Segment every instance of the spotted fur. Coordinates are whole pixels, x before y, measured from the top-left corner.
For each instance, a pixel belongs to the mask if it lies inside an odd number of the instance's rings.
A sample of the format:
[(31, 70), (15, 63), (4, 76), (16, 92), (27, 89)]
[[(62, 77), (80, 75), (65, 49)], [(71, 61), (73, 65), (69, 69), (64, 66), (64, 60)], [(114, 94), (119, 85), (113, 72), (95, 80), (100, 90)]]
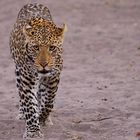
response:
[(20, 99), (19, 118), (25, 119), (26, 123), (26, 129), (24, 137), (38, 137), (42, 136), (40, 129), (40, 124), (44, 125), (46, 120), (47, 120), (52, 109), (54, 104), (55, 94), (58, 88), (58, 84), (60, 79), (60, 74), (63, 66), (62, 51), (62, 45), (65, 31), (66, 27), (65, 25), (61, 28), (56, 26), (53, 21), (49, 11), (47, 7), (40, 4), (26, 4), (20, 11), (13, 29), (11, 32), (10, 41), (10, 48), (12, 56), (16, 66), (16, 72), (17, 86), (19, 94)]

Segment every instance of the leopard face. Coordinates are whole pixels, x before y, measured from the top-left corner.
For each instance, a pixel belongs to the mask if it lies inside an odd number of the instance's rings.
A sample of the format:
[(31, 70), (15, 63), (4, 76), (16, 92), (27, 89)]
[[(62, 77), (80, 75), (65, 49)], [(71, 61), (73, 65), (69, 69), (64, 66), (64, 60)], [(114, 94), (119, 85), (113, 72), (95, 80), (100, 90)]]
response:
[(27, 54), (30, 58), (31, 61), (38, 71), (39, 72), (47, 72), (55, 69), (60, 71), (62, 67), (62, 45), (64, 37), (64, 32), (66, 31), (66, 27), (65, 25), (61, 28), (57, 27), (52, 21), (48, 21), (41, 18), (37, 18), (29, 21), (23, 29), (23, 32), (25, 36), (26, 42), (26, 48)]

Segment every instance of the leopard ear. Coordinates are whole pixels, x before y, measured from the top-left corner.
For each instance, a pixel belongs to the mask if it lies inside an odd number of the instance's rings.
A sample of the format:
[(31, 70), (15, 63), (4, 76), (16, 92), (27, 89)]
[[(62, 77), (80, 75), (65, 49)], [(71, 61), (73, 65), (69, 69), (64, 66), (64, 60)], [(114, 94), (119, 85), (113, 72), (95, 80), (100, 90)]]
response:
[(68, 29), (66, 24), (63, 24), (63, 29), (62, 27), (63, 30), (63, 34), (65, 31), (66, 33)]
[(62, 28), (58, 28), (57, 30), (58, 34), (58, 36), (64, 37), (64, 33), (67, 32), (67, 25), (65, 24), (64, 23)]
[(32, 31), (32, 27), (30, 23), (28, 24), (26, 24), (23, 28), (23, 34), (26, 36), (30, 36), (34, 34)]

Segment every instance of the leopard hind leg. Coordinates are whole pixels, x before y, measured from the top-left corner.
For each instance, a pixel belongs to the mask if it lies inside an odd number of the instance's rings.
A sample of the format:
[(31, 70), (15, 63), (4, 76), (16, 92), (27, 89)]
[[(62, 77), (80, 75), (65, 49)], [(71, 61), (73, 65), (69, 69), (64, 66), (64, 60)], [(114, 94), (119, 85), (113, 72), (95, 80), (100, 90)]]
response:
[[(19, 87), (21, 82), (20, 75), (20, 67), (16, 65), (15, 73), (16, 77), (16, 84), (18, 92), (19, 92)], [(19, 113), (16, 117), (17, 120), (24, 120), (25, 118), (23, 109), (21, 101), (21, 99), (19, 99)]]

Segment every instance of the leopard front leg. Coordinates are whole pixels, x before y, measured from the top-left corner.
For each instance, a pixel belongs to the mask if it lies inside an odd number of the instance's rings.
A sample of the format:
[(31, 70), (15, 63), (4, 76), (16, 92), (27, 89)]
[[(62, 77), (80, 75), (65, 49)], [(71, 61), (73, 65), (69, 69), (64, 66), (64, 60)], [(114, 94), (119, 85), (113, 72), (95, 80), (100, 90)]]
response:
[(26, 72), (25, 74), (22, 70), (20, 73), (20, 80), (19, 89), (20, 103), (21, 101), (22, 112), (24, 115), (26, 123), (26, 130), (24, 136), (24, 138), (38, 137), (42, 137), (42, 135), (40, 131), (39, 119), (39, 115), (38, 102), (36, 94), (34, 89), (35, 85), (35, 77), (31, 75), (29, 76)]
[(52, 111), (54, 104), (55, 94), (58, 88), (59, 78), (59, 76), (56, 77), (50, 78), (49, 79), (46, 77), (42, 77), (40, 81), (39, 89), (38, 94), (39, 94), (41, 98), (40, 99), (40, 113), (39, 118), (40, 124), (44, 126), (45, 124), (46, 126), (46, 120), (48, 124), (53, 125), (53, 124), (49, 115), (50, 115), (51, 110)]

